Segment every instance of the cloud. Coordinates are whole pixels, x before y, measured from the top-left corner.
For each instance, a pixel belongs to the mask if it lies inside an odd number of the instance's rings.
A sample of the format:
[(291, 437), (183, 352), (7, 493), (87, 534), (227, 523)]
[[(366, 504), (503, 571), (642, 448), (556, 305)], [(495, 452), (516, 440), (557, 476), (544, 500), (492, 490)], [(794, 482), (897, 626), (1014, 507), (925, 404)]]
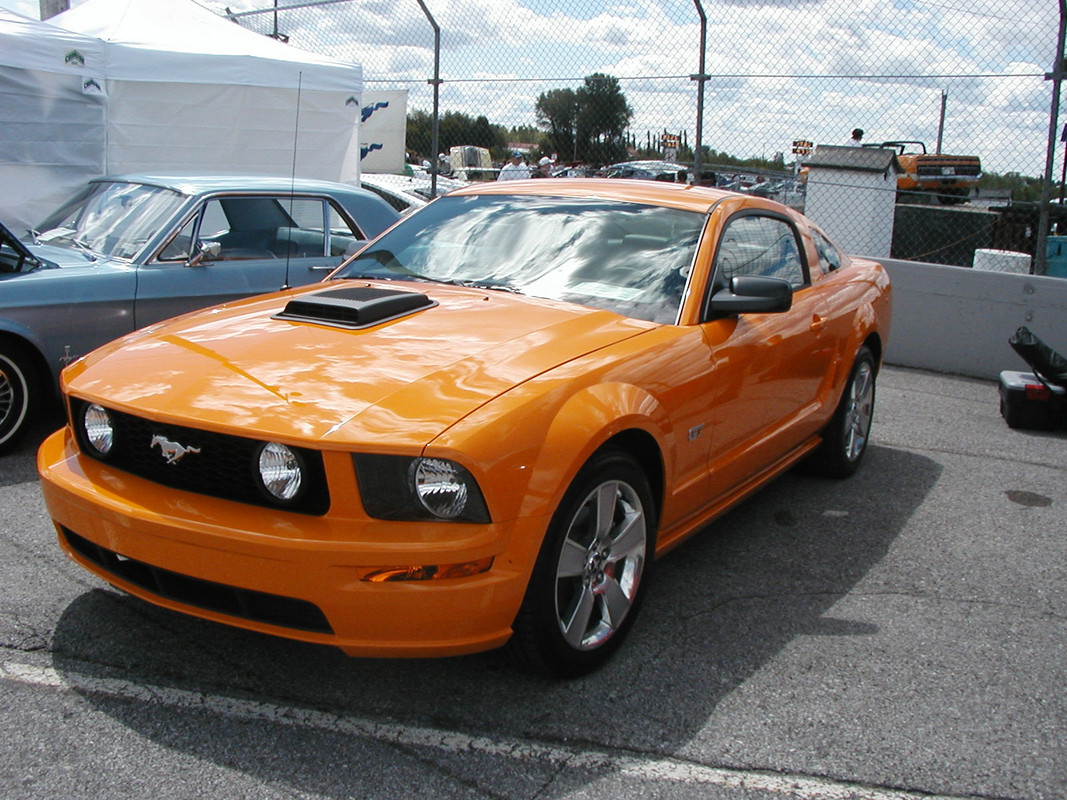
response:
[[(705, 144), (741, 156), (786, 149), (794, 137), (837, 143), (856, 125), (874, 133), (875, 138), (936, 139), (942, 90), (949, 95), (945, 128), (955, 148), (980, 154), (988, 168), (1038, 174), (1044, 171), (1045, 142), (1034, 142), (1034, 129), (1047, 128), (1050, 87), (1043, 79), (1054, 55), (1054, 9), (1044, 0), (703, 0), (707, 23)], [(425, 0), (441, 29), (442, 109), (487, 116), (492, 122), (507, 125), (533, 124), (536, 96), (552, 88), (577, 87), (586, 75), (601, 71), (617, 77), (634, 111), (633, 131), (687, 129), (693, 142), (697, 84), (689, 79), (699, 68), (699, 18), (691, 0)], [(409, 0), (364, 0), (282, 13), (282, 25), (292, 44), (362, 64), (370, 87), (409, 89), (411, 107), (429, 109), (432, 90), (426, 82), (433, 72), (432, 29), (416, 3)], [(212, 8), (240, 11), (268, 5), (268, 0), (200, 0)], [(3, 5), (35, 11), (36, 0), (0, 0)], [(272, 14), (241, 19), (249, 27), (268, 25)], [(1016, 125), (1020, 135), (1014, 145), (1010, 134)]]

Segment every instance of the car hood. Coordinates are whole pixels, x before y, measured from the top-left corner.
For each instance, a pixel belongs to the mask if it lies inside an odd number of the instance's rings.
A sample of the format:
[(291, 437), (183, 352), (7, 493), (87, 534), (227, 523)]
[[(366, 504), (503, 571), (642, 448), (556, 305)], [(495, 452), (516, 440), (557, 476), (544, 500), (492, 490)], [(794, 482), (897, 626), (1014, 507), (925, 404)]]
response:
[(12, 238), (4, 240), (15, 252), (24, 257), (21, 270), (3, 275), (9, 278), (14, 275), (38, 274), (41, 269), (74, 268), (91, 270), (104, 265), (126, 267), (131, 266), (129, 262), (118, 262), (98, 254), (91, 255), (76, 249), (46, 244), (34, 244)]
[(66, 247), (44, 243), (40, 244), (24, 243), (32, 254), (38, 259), (44, 262), (47, 267), (89, 267), (105, 263), (110, 263), (111, 259), (105, 256), (97, 254), (90, 254), (71, 247)]
[(477, 289), (411, 283), (359, 281), (361, 287), (422, 293), (436, 304), (358, 331), (275, 316), (290, 302), (356, 282), (333, 282), (224, 306), (151, 327), (99, 349), (64, 371), (64, 386), (70, 392), (117, 409), (184, 425), (231, 431), (236, 425), (250, 434), (296, 442), (314, 440), (326, 445), (372, 445), (401, 449), (422, 446), (457, 421), (508, 389), (567, 361), (654, 328), (654, 324), (578, 306)]

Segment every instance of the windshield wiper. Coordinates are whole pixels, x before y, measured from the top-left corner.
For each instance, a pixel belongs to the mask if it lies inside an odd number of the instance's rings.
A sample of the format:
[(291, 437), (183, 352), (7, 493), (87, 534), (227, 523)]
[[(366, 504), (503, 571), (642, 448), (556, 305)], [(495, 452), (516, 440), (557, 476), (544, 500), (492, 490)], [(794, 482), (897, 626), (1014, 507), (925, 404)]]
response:
[(519, 289), (511, 285), (489, 281), (485, 281), (469, 279), (454, 279), (450, 280), (442, 280), (440, 282), (464, 287), (500, 291), (517, 294), (523, 294)]
[(77, 237), (73, 229), (60, 228), (47, 231), (43, 233), (38, 233), (35, 239), (35, 244), (51, 244), (58, 240), (64, 240), (70, 242), (84, 255), (91, 261), (95, 262), (98, 256), (88, 245)]

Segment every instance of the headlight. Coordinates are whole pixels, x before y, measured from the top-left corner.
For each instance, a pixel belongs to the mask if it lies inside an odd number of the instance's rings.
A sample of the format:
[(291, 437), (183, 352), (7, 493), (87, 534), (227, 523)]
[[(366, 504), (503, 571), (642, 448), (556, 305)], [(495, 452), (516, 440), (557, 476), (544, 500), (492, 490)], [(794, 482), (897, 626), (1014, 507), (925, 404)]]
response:
[(82, 415), (82, 424), (85, 442), (94, 450), (96, 455), (105, 456), (110, 452), (114, 442), (114, 428), (108, 411), (100, 405), (94, 403), (86, 405)]
[(258, 456), (258, 475), (262, 486), (271, 497), (284, 503), (289, 503), (299, 497), (303, 481), (303, 465), (298, 455), (285, 445), (278, 443), (267, 443), (260, 448)]
[(414, 460), (410, 469), (412, 481), (416, 495), (424, 508), (436, 517), (444, 519), (454, 519), (462, 514), (467, 504), (470, 475), (458, 465), (444, 459), (419, 458)]
[(462, 465), (446, 459), (379, 455), (355, 455), (354, 459), (361, 496), (365, 510), (371, 517), (394, 520), (441, 520), (488, 523), (490, 518), (484, 499), (475, 479)]

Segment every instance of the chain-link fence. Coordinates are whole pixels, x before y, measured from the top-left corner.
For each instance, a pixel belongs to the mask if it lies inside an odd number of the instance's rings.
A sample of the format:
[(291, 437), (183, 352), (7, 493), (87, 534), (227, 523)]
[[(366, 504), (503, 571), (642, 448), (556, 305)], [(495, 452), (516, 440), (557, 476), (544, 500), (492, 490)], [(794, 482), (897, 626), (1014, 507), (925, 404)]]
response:
[[(623, 5), (594, 0), (376, 0), (272, 0), (236, 0), (225, 11), (242, 26), (286, 40), (297, 47), (363, 65), (367, 92), (404, 90), (407, 94), (406, 148), (417, 162), (438, 163), (447, 175), (453, 146), (483, 147), (497, 168), (516, 150), (535, 172), (541, 159), (553, 159), (546, 169), (598, 172), (622, 162), (665, 162), (617, 168), (614, 173), (673, 180), (680, 177), (770, 196), (808, 211), (853, 251), (882, 245), (864, 242), (864, 229), (889, 227), (891, 256), (971, 267), (976, 249), (1035, 253), (1039, 230), (1058, 232), (1065, 166), (1057, 132), (1053, 96), (1062, 65), (1061, 6), (1048, 0), (814, 0), (800, 3), (696, 0), (650, 0)], [(884, 149), (836, 150), (855, 145), (884, 145)], [(433, 147), (435, 102), (439, 111)], [(1043, 191), (1054, 203), (1041, 205)]]

